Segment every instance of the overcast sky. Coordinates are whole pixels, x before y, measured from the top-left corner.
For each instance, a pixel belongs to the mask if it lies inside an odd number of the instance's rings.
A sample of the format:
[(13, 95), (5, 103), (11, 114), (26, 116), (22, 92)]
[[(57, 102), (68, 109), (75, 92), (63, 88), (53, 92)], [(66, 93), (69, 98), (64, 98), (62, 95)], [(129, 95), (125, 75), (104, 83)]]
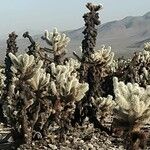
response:
[(6, 37), (9, 32), (14, 31), (19, 32), (17, 33), (23, 32), (27, 30), (31, 31), (31, 33), (36, 34), (40, 33), (46, 29), (51, 30), (52, 30), (52, 28), (56, 27), (60, 30), (65, 30), (76, 29), (80, 27), (84, 24), (82, 17), (83, 13), (87, 12), (85, 5), (88, 2), (92, 2), (95, 4), (101, 4), (103, 5), (103, 9), (100, 13), (101, 22), (104, 23), (109, 21), (121, 19), (127, 16), (131, 16), (142, 15), (149, 11), (150, 11), (150, 0), (1, 0), (0, 9), (0, 37)]

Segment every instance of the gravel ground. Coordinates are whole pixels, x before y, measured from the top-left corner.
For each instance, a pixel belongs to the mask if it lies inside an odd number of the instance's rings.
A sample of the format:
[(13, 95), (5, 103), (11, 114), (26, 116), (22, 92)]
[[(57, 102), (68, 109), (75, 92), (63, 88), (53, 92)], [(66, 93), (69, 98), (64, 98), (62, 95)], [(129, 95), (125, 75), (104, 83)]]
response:
[[(32, 143), (32, 150), (125, 150), (123, 146), (123, 140), (120, 138), (109, 136), (104, 132), (102, 132), (98, 129), (94, 129), (92, 124), (90, 124), (87, 122), (89, 121), (85, 122), (83, 126), (77, 126), (74, 128), (70, 128), (66, 135), (65, 136), (63, 142), (60, 142), (60, 139), (58, 127), (56, 124), (51, 125), (50, 128), (50, 132), (48, 137), (40, 141), (36, 141)], [(0, 150), (12, 150), (12, 148), (10, 148), (10, 143), (6, 143), (4, 144), (0, 144)], [(18, 150), (28, 150), (24, 145), (17, 149)], [(150, 150), (150, 147), (149, 147), (145, 150)], [(3, 131), (2, 133), (4, 134), (5, 132)], [(8, 134), (8, 130), (7, 128), (7, 132)], [(145, 128), (148, 129), (148, 127)]]
[(123, 146), (122, 145), (122, 140), (118, 138), (118, 139), (108, 136), (105, 132), (101, 132), (100, 130), (96, 129), (94, 129), (92, 124), (87, 125), (87, 123), (86, 123), (81, 127), (79, 126), (75, 128), (70, 129), (66, 135), (64, 141), (60, 143), (59, 141), (59, 137), (57, 133), (57, 126), (55, 125), (52, 127), (50, 127), (54, 130), (49, 134), (49, 138), (43, 140), (44, 146), (38, 142), (33, 143), (33, 150), (40, 150), (38, 149), (45, 150), (124, 150)]

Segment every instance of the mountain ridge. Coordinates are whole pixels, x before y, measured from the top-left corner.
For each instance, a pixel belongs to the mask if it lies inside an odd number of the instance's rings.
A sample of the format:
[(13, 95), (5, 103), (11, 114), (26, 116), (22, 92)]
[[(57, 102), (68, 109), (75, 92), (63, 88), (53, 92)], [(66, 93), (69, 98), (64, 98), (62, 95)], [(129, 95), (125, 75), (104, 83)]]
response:
[[(97, 45), (95, 49), (98, 49), (102, 45), (112, 46), (112, 50), (117, 54), (120, 55), (129, 56), (134, 53), (133, 52), (141, 50), (143, 48), (144, 42), (148, 42), (150, 39), (150, 12), (148, 12), (141, 16), (128, 16), (120, 20), (116, 20), (105, 23), (99, 26), (98, 27)], [(68, 32), (66, 33), (72, 40), (70, 43), (70, 48), (76, 47), (75, 48), (77, 50), (83, 38), (82, 30), (83, 32), (84, 27), (83, 27), (79, 29), (74, 31), (74, 33), (72, 30), (70, 35)]]
[[(116, 20), (105, 23), (98, 26), (98, 33), (96, 47), (95, 49), (99, 49), (103, 44), (107, 46), (111, 46), (113, 51), (119, 56), (123, 55), (124, 56), (129, 56), (134, 53), (132, 52), (139, 51), (143, 46), (144, 42), (148, 42), (150, 39), (150, 12), (148, 12), (141, 16), (128, 16), (120, 20)], [(80, 50), (79, 48), (83, 39), (83, 35), (82, 32), (84, 29), (84, 27), (80, 27), (80, 28), (73, 30), (64, 31), (65, 34), (70, 37), (71, 40), (67, 48), (69, 52), (69, 55), (72, 55), (72, 52), (75, 51), (80, 54)], [(17, 43), (20, 51), (27, 49), (27, 46), (30, 44), (28, 40), (21, 38), (23, 39), (18, 39)], [(2, 41), (0, 41), (0, 48), (1, 50), (0, 53), (2, 59), (5, 56), (6, 42)], [(48, 46), (45, 42), (41, 40), (41, 35), (35, 35), (37, 36), (33, 36), (34, 40), (41, 44), (43, 46)]]

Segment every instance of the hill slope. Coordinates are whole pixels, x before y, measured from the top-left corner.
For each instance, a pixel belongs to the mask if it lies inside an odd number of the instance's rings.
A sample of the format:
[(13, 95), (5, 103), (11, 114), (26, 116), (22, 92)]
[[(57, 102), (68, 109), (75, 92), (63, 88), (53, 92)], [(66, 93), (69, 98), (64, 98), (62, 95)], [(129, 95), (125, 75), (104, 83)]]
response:
[[(149, 12), (142, 16), (137, 16), (135, 17), (129, 16), (121, 20), (114, 21), (103, 24), (99, 26), (98, 27), (98, 31), (97, 44), (96, 49), (98, 49), (102, 44), (109, 45), (111, 46), (113, 51), (118, 55), (121, 55), (128, 56), (134, 52), (132, 51), (136, 51), (139, 50), (143, 47), (143, 43), (149, 41), (150, 41), (150, 12)], [(66, 34), (71, 38), (71, 42), (69, 44), (68, 49), (70, 54), (72, 54), (72, 51), (76, 51), (79, 52), (79, 47), (83, 38), (83, 36), (82, 32), (85, 28), (78, 28), (80, 29), (69, 31), (65, 31)], [(18, 41), (18, 45), (21, 51), (25, 49), (29, 43), (27, 39), (19, 39)], [(6, 41), (0, 41), (0, 47), (1, 51), (0, 52), (1, 58), (3, 58), (5, 54), (6, 45)], [(40, 40), (41, 35), (36, 35), (38, 36), (34, 36), (35, 41), (39, 41), (38, 42), (43, 44), (44, 43)]]
[[(96, 49), (97, 49), (103, 44), (112, 46), (113, 51), (117, 53), (119, 55), (125, 55), (127, 56), (134, 52), (140, 49), (144, 47), (143, 46), (144, 42), (146, 42), (150, 41), (150, 12), (149, 12), (142, 16), (133, 17), (129, 16), (121, 20), (109, 22), (101, 25), (98, 27), (98, 31), (97, 44)], [(68, 32), (66, 32), (68, 36), (72, 39), (70, 43), (70, 47), (75, 49), (79, 49), (78, 48), (83, 38), (82, 32), (84, 28), (80, 28), (80, 29)]]

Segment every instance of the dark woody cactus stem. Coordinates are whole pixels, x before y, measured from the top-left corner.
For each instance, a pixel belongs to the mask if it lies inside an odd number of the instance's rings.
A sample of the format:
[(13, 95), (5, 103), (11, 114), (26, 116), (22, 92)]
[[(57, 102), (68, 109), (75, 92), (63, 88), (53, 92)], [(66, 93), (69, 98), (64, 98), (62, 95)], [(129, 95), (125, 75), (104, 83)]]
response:
[(9, 34), (9, 37), (7, 41), (7, 53), (12, 52), (10, 53), (16, 54), (18, 50), (18, 48), (16, 42), (16, 38), (19, 36), (14, 33), (16, 32), (11, 32), (13, 33)]
[(27, 53), (30, 55), (34, 55), (35, 57), (35, 53), (36, 49), (35, 51), (36, 47), (35, 49), (36, 43), (33, 39), (31, 35), (30, 35), (28, 31), (24, 33), (23, 36), (24, 38), (28, 38), (31, 44), (32, 45), (28, 46), (29, 51)]
[[(88, 77), (88, 75), (89, 64), (86, 63), (89, 62), (90, 56), (94, 51), (94, 48), (96, 44), (97, 30), (98, 29), (94, 28), (100, 24), (99, 17), (99, 15), (97, 11), (98, 11), (103, 7), (100, 5), (94, 5), (91, 3), (87, 3), (86, 7), (91, 11), (87, 13), (83, 15), (83, 16), (85, 23), (85, 28), (83, 32), (84, 36), (84, 38), (82, 42), (82, 56), (81, 61), (82, 59), (81, 63), (82, 62), (80, 69), (80, 80), (81, 82), (85, 81), (89, 83), (90, 82), (89, 80), (92, 77)], [(88, 79), (86, 78), (90, 78)], [(93, 81), (93, 78), (92, 79)]]
[(86, 7), (91, 11), (87, 13), (83, 15), (83, 16), (85, 23), (85, 30), (83, 31), (84, 37), (84, 38), (82, 42), (82, 54), (83, 52), (82, 59), (82, 63), (80, 69), (81, 72), (80, 79), (81, 82), (84, 81), (88, 82), (90, 86), (90, 83), (93, 84), (93, 73), (90, 68), (89, 64), (86, 64), (86, 62), (89, 62), (90, 56), (93, 52), (94, 54), (94, 48), (96, 44), (97, 30), (98, 29), (94, 28), (100, 24), (99, 17), (99, 15), (97, 11), (98, 11), (103, 7), (100, 5), (94, 5), (91, 3), (87, 3)]
[[(86, 94), (85, 98), (83, 99), (82, 103), (78, 103), (75, 111), (74, 118), (72, 121), (73, 126), (77, 121), (81, 126), (86, 117), (90, 118), (89, 119), (89, 122), (93, 124), (95, 128), (99, 128), (101, 131), (105, 131), (107, 134), (111, 135), (111, 131), (106, 127), (105, 128), (97, 118), (96, 111), (97, 113), (97, 109), (93, 104), (91, 98), (92, 97), (99, 94), (95, 89), (98, 89), (99, 85), (99, 78), (97, 68), (99, 69), (98, 65), (94, 62), (91, 62), (91, 54), (95, 53), (94, 52), (94, 48), (96, 44), (97, 31), (96, 26), (98, 26), (100, 24), (99, 17), (97, 11), (98, 11), (103, 7), (100, 5), (94, 5), (90, 3), (87, 3), (86, 7), (91, 11), (87, 13), (83, 16), (85, 23), (85, 30), (83, 31), (84, 37), (83, 41), (82, 42), (82, 52), (83, 54), (81, 60), (80, 75), (80, 82), (87, 82), (89, 85), (89, 90)], [(77, 56), (76, 56), (79, 61), (80, 59), (78, 56)]]
[(8, 55), (10, 52), (14, 54), (16, 54), (18, 50), (18, 48), (16, 42), (16, 38), (19, 36), (14, 33), (16, 32), (11, 32), (13, 33), (9, 34), (9, 37), (7, 41), (7, 48), (6, 52), (5, 65), (6, 66), (5, 69), (6, 80), (5, 81), (6, 87), (6, 91), (10, 90), (9, 89), (9, 86), (11, 82), (12, 78), (11, 69), (10, 70), (12, 63), (9, 56)]
[[(6, 86), (5, 85), (4, 92), (1, 99), (3, 100), (0, 103), (0, 108), (2, 111), (2, 106), (4, 101), (6, 100), (8, 95), (10, 94), (9, 91), (10, 86), (12, 82), (12, 77), (13, 77), (12, 73), (11, 68), (12, 63), (10, 58), (8, 54), (11, 52), (11, 53), (16, 54), (18, 50), (18, 48), (16, 42), (16, 38), (19, 36), (14, 33), (16, 32), (11, 32), (13, 33), (9, 34), (9, 37), (7, 41), (7, 47), (5, 61), (5, 74), (6, 78), (4, 82)], [(2, 112), (0, 112), (0, 115), (1, 121), (6, 123), (6, 119), (4, 117)]]
[(98, 29), (94, 28), (100, 24), (99, 17), (99, 16), (97, 12), (98, 11), (103, 7), (100, 5), (94, 5), (91, 3), (87, 3), (86, 7), (91, 11), (87, 13), (83, 16), (85, 23), (85, 27), (86, 27), (84, 31), (83, 32), (84, 36), (84, 40), (82, 42), (83, 58), (84, 60), (84, 58), (89, 56), (94, 50), (95, 45), (96, 45), (97, 30)]

